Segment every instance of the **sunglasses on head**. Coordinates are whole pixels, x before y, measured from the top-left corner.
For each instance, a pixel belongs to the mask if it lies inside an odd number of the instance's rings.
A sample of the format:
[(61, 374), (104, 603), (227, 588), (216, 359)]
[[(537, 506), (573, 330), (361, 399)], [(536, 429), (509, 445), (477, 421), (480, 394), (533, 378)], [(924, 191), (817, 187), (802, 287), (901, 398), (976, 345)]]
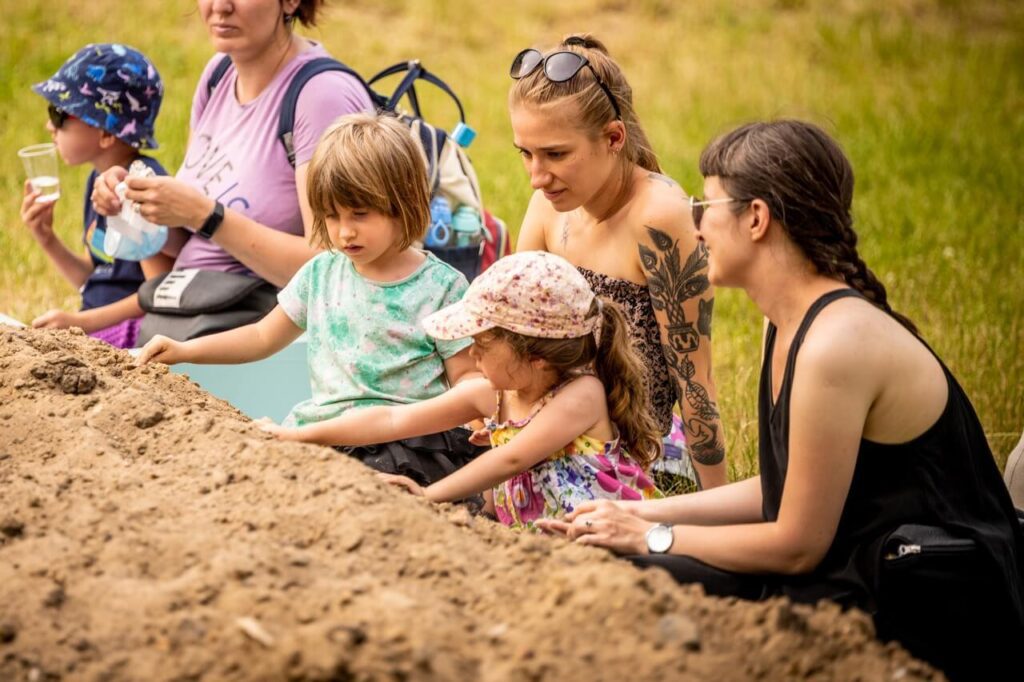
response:
[(696, 229), (699, 230), (701, 221), (707, 207), (711, 205), (732, 203), (741, 201), (742, 200), (731, 198), (725, 198), (706, 200), (699, 200), (695, 197), (691, 196), (689, 199), (689, 204), (692, 214), (693, 221)]
[(55, 129), (60, 129), (67, 120), (74, 117), (52, 104), (49, 104), (48, 109), (48, 113), (49, 119)]
[(586, 67), (591, 71), (598, 85), (607, 96), (614, 110), (617, 120), (623, 120), (616, 98), (586, 57), (575, 52), (569, 51), (558, 51), (545, 56), (540, 51), (528, 47), (517, 54), (512, 63), (510, 70), (511, 78), (518, 80), (530, 75), (543, 65), (543, 73), (551, 82), (560, 83), (568, 81), (578, 74), (580, 70)]

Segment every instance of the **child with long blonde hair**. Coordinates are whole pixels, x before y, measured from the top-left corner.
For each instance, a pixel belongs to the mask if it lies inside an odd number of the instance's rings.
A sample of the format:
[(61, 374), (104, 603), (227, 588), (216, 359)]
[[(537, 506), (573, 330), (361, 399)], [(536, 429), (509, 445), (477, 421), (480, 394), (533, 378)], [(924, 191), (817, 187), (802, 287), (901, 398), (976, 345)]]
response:
[[(460, 272), (433, 256), (412, 246), (429, 224), (429, 187), (425, 161), (409, 129), (396, 119), (386, 115), (354, 114), (343, 117), (326, 130), (310, 162), (307, 184), (308, 200), (314, 216), (313, 237), (327, 250), (308, 261), (278, 295), (278, 305), (260, 322), (182, 343), (159, 335), (144, 346), (139, 362), (241, 363), (267, 358), (307, 332), (312, 398), (296, 405), (283, 423), (301, 428), (350, 412), (360, 413), (371, 406), (412, 403), (437, 396), (474, 371), (468, 340), (436, 341), (424, 332), (419, 321), (443, 306), (460, 300), (468, 283)], [(477, 453), (465, 430), (454, 429), (412, 441), (366, 440), (367, 447), (345, 451), (380, 471), (408, 474), (425, 484), (445, 476)]]
[(478, 418), (486, 418), (492, 448), (449, 476), (426, 487), (404, 476), (388, 476), (389, 481), (436, 502), (460, 500), (491, 489), (496, 514), (501, 522), (514, 528), (532, 528), (535, 519), (562, 517), (584, 501), (599, 499), (636, 500), (660, 495), (644, 471), (660, 453), (660, 434), (648, 410), (642, 369), (629, 344), (625, 321), (616, 304), (597, 298), (581, 274), (563, 258), (540, 251), (515, 254), (499, 260), (471, 284), (463, 300), (423, 319), (423, 325), (433, 338), (451, 340), (472, 338), (471, 355), (485, 378), (467, 380), (438, 397), (415, 404), (372, 408), (295, 429), (265, 426), (281, 438), (336, 445), (359, 445), (451, 428)]

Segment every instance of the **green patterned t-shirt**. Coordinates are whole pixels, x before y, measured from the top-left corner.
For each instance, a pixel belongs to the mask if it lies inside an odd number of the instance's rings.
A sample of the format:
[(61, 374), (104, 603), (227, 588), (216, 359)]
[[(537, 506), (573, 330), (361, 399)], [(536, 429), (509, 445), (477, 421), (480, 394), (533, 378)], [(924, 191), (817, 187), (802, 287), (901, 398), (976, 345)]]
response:
[(461, 299), (468, 285), (462, 274), (428, 252), (425, 261), (407, 278), (393, 282), (376, 282), (362, 277), (345, 254), (327, 251), (308, 261), (277, 296), (281, 308), (297, 326), (307, 331), (308, 343), (307, 357), (313, 397), (296, 405), (282, 424), (295, 427), (332, 418), (351, 408), (416, 402), (437, 396), (448, 388), (443, 361), (470, 345), (471, 339), (452, 341), (435, 340), (425, 333), (419, 321), (426, 316)]

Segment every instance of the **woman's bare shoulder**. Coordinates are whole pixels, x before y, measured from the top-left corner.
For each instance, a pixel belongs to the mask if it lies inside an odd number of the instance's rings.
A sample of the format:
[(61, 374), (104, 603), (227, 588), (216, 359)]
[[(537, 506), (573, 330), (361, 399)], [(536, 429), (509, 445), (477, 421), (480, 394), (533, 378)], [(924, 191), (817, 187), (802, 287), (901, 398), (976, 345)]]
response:
[(921, 342), (889, 314), (868, 301), (856, 296), (835, 301), (822, 310), (808, 330), (801, 347), (798, 362), (828, 380), (849, 374), (881, 386), (899, 373), (899, 368), (928, 361), (930, 354)]
[(692, 232), (693, 227), (689, 209), (688, 197), (681, 187), (671, 178), (662, 174), (643, 171), (642, 175), (638, 174), (633, 198), (628, 211), (630, 222), (640, 230), (640, 237), (644, 238), (647, 226), (677, 237), (682, 233), (692, 237), (687, 233)]

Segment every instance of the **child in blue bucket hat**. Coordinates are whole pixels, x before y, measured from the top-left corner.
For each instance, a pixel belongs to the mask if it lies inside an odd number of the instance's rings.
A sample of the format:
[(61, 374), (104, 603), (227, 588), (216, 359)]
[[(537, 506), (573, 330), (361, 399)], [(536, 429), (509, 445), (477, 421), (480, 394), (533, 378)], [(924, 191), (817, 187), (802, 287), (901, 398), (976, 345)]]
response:
[[(138, 159), (158, 175), (168, 174), (156, 160), (139, 153), (143, 149), (156, 149), (154, 125), (163, 96), (163, 85), (157, 69), (141, 52), (121, 44), (89, 44), (77, 51), (50, 78), (31, 87), (49, 103), (47, 128), (63, 161), (71, 166), (92, 164), (92, 170), (85, 187), (84, 214), (84, 257), (68, 248), (53, 232), (54, 201), (42, 201), (30, 183), (26, 181), (20, 217), (59, 272), (82, 293), (82, 306), (78, 312), (52, 310), (33, 320), (33, 327), (80, 327), (92, 335), (124, 349), (134, 346), (142, 313), (135, 295), (143, 280), (169, 270), (173, 260), (159, 253), (142, 261), (115, 259), (103, 251), (107, 219), (94, 211), (90, 199), (95, 181), (102, 172), (113, 166), (125, 166)], [(108, 320), (81, 315), (85, 311), (121, 301)]]

